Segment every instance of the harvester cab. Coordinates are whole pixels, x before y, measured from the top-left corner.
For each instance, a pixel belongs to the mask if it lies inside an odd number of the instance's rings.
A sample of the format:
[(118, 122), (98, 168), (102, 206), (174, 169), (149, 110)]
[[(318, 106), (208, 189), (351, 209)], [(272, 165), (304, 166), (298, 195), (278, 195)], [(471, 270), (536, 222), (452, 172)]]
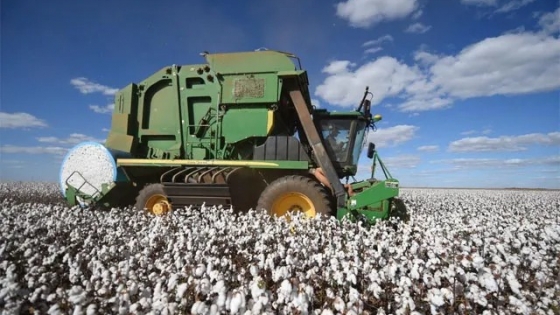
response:
[(311, 106), (308, 77), (297, 56), (283, 52), (266, 50), (260, 51), (215, 54), (203, 53), (206, 63), (164, 67), (141, 82), (129, 84), (116, 94), (111, 128), (105, 143), (81, 143), (68, 153), (62, 165), (60, 179), (62, 192), (70, 205), (118, 207), (124, 205), (131, 205), (155, 214), (163, 214), (173, 209), (191, 205), (222, 205), (245, 211), (252, 208), (267, 211), (270, 215), (282, 216), (291, 211), (300, 211), (311, 217), (320, 214), (371, 220), (387, 218), (392, 215), (400, 184), (390, 174), (372, 146), (368, 147), (373, 169), (379, 164), (386, 176), (385, 180), (370, 179), (348, 182), (358, 173), (360, 156), (365, 146), (368, 131), (382, 118), (378, 115), (372, 116), (368, 88), (356, 111), (332, 112)]

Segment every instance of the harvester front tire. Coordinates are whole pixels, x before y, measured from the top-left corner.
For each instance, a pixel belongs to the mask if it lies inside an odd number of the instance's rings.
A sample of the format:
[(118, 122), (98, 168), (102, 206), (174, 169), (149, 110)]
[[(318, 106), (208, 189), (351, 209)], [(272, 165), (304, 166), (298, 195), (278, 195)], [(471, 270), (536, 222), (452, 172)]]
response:
[(333, 215), (333, 208), (331, 199), (326, 189), (316, 181), (308, 177), (296, 175), (292, 175), (279, 178), (272, 182), (264, 190), (260, 196), (257, 206), (257, 210), (265, 210), (270, 216), (284, 217), (289, 211), (301, 211), (309, 218), (317, 216), (319, 213), (324, 219)]
[(170, 211), (171, 211), (171, 205), (163, 188), (163, 184), (148, 184), (140, 191), (136, 199), (135, 207), (139, 210), (144, 210), (152, 214), (157, 215), (164, 215)]

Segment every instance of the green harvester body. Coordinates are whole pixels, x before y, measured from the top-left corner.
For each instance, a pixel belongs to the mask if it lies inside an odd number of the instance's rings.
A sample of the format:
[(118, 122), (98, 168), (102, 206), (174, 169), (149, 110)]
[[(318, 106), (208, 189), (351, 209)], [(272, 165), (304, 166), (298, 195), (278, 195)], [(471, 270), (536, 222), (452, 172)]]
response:
[[(110, 131), (104, 145), (110, 152), (117, 152), (115, 160), (120, 180), (106, 184), (96, 196), (84, 196), (78, 187), (69, 186), (65, 195), (69, 204), (77, 204), (76, 196), (80, 196), (80, 200), (111, 207), (137, 202), (143, 188), (157, 183), (163, 187), (163, 193), (174, 207), (200, 204), (211, 205), (230, 205), (241, 210), (255, 209), (265, 188), (276, 180), (294, 175), (311, 178), (316, 182), (321, 182), (314, 171), (320, 169), (327, 179), (322, 183), (332, 199), (333, 214), (340, 219), (344, 217), (371, 220), (389, 218), (395, 200), (399, 194), (399, 182), (392, 177), (381, 161), (373, 145), (368, 147), (368, 157), (372, 159), (372, 171), (379, 165), (386, 179), (374, 179), (374, 172), (368, 180), (349, 182), (358, 173), (358, 160), (364, 146), (368, 131), (381, 116), (371, 116), (367, 90), (357, 111), (333, 112), (312, 107), (307, 73), (296, 56), (282, 52), (265, 50), (259, 51), (215, 54), (205, 53), (206, 62), (199, 64), (166, 66), (140, 82), (130, 84), (116, 93)], [(334, 124), (342, 141), (341, 147), (334, 148), (326, 139)], [(340, 181), (345, 178), (346, 185)]]

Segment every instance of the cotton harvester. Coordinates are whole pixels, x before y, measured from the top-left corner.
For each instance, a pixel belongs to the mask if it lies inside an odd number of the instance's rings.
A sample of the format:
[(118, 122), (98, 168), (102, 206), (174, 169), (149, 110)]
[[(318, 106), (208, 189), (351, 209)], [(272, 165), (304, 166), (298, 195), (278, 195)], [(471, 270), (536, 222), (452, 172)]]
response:
[[(158, 215), (189, 205), (221, 205), (240, 210), (257, 209), (279, 217), (290, 211), (301, 211), (311, 218), (317, 214), (335, 215), (339, 220), (350, 213), (350, 218), (371, 221), (399, 214), (399, 181), (393, 178), (377, 154), (374, 143), (368, 143), (367, 154), (372, 161), (371, 179), (360, 181), (354, 179), (367, 134), (382, 117), (372, 115), (368, 89), (356, 110), (345, 112), (332, 112), (312, 106), (308, 86), (307, 72), (302, 70), (299, 58), (289, 53), (266, 50), (258, 51), (216, 54), (204, 53), (207, 63), (165, 67), (138, 84), (131, 83), (116, 94), (111, 129), (104, 144), (88, 142), (82, 143), (70, 150), (61, 167), (60, 181), (62, 192), (69, 205), (116, 207), (133, 205)], [(373, 176), (378, 165), (386, 178), (381, 181)]]

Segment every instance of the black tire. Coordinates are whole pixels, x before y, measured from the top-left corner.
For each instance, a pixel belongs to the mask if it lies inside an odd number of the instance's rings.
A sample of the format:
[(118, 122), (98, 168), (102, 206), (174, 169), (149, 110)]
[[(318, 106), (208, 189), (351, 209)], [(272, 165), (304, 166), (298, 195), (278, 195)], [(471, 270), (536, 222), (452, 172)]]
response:
[(149, 184), (144, 187), (139, 193), (136, 198), (135, 208), (138, 210), (148, 211), (153, 213), (152, 209), (146, 209), (146, 206), (149, 200), (153, 197), (159, 195), (167, 198), (167, 195), (163, 189), (163, 185), (158, 183)]
[(323, 218), (328, 218), (333, 215), (334, 211), (332, 201), (332, 199), (326, 189), (326, 188), (316, 181), (308, 177), (297, 175), (291, 175), (276, 179), (266, 187), (260, 196), (257, 205), (257, 210), (265, 210), (269, 215), (274, 216), (273, 205), (281, 198), (287, 194), (292, 193), (298, 193), (304, 195), (313, 205), (316, 214), (321, 214)]

